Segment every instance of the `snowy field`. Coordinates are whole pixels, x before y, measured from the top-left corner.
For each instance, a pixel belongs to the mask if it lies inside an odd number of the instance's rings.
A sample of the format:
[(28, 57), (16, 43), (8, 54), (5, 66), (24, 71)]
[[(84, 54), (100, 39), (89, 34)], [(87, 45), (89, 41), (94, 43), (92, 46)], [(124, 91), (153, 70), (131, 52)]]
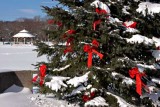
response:
[(46, 62), (47, 60), (46, 56), (38, 57), (37, 56), (37, 52), (32, 50), (36, 49), (36, 47), (32, 45), (3, 45), (1, 42), (0, 44), (0, 72), (16, 71), (27, 70), (36, 70), (36, 68), (31, 64), (36, 64), (38, 62), (42, 61)]
[(30, 90), (28, 88), (24, 88), (14, 85), (13, 85), (7, 89), (3, 94), (0, 94), (0, 107), (78, 107), (78, 106), (70, 104), (69, 105), (66, 101), (62, 101), (55, 98), (54, 95), (48, 95), (36, 94), (32, 94)]

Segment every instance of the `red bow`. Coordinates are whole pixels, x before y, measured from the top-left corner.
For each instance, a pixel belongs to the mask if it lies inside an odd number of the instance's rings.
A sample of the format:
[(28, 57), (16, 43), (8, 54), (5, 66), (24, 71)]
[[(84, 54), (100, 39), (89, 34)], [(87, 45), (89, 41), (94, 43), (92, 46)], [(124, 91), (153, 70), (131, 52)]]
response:
[(53, 20), (48, 20), (48, 24), (52, 24), (56, 21)]
[(100, 24), (101, 22), (100, 18), (99, 20), (94, 21), (93, 25), (93, 29), (96, 30), (96, 26)]
[(84, 102), (86, 102), (90, 100), (95, 96), (95, 92), (92, 92), (89, 96), (87, 95), (83, 95), (82, 99), (83, 99)]
[(88, 67), (89, 69), (92, 65), (92, 53), (96, 53), (100, 58), (101, 60), (103, 58), (103, 54), (100, 53), (96, 51), (94, 47), (98, 48), (99, 44), (96, 40), (93, 40), (92, 43), (93, 47), (91, 47), (91, 46), (86, 44), (86, 46), (85, 44), (83, 48), (84, 52), (87, 52), (88, 54)]
[(136, 75), (136, 92), (140, 95), (142, 95), (142, 86), (145, 87), (146, 87), (144, 83), (141, 81), (141, 77), (147, 75), (145, 73), (141, 73), (139, 72), (137, 67), (134, 68), (130, 70), (129, 69), (129, 74), (131, 78), (134, 78)]
[(44, 83), (44, 78), (46, 74), (46, 68), (47, 68), (45, 64), (42, 64), (40, 67), (40, 72), (39, 76), (37, 74), (32, 80), (32, 82), (36, 82), (38, 78), (40, 75), (40, 82), (39, 83), (41, 87)]
[(68, 36), (66, 35), (76, 34), (76, 31), (71, 29), (67, 31), (66, 31), (64, 35), (63, 34), (63, 38), (66, 38)]
[(97, 8), (96, 7), (96, 12), (99, 14), (107, 14), (107, 11), (103, 9)]
[(128, 22), (124, 22), (123, 25), (128, 28), (136, 28), (137, 24), (137, 22), (131, 22), (133, 23)]

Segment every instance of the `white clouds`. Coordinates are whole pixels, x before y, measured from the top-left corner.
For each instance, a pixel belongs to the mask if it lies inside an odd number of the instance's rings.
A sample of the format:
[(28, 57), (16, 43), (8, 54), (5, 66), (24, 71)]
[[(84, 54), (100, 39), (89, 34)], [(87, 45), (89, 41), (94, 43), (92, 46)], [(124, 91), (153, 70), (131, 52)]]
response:
[(33, 14), (37, 13), (37, 11), (33, 9), (19, 9), (19, 11), (25, 13), (29, 14)]

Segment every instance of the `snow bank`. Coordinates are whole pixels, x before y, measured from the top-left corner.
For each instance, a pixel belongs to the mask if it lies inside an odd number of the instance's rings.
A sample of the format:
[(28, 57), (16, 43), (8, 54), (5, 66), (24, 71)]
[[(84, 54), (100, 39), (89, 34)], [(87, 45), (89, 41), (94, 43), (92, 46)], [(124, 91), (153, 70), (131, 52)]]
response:
[(140, 13), (141, 11), (144, 16), (146, 15), (146, 8), (148, 10), (148, 14), (154, 15), (152, 14), (155, 13), (159, 13), (160, 11), (160, 4), (156, 3), (146, 2), (142, 2), (141, 4), (140, 2), (138, 9), (136, 11)]
[(3, 107), (12, 107), (10, 106), (15, 107), (37, 107), (33, 104), (35, 103), (30, 102), (30, 99), (29, 101), (28, 97), (31, 93), (31, 92), (28, 88), (24, 88), (14, 85), (13, 85), (6, 90), (5, 91), (3, 94), (0, 94), (0, 106)]

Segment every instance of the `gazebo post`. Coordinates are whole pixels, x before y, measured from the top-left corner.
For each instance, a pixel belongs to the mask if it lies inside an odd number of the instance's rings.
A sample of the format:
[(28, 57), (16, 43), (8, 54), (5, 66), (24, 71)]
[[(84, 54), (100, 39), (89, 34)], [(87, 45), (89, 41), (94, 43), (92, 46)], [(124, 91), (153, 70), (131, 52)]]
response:
[(17, 44), (19, 41), (18, 40), (18, 36), (17, 39)]
[(25, 36), (24, 38), (24, 45), (25, 43)]

